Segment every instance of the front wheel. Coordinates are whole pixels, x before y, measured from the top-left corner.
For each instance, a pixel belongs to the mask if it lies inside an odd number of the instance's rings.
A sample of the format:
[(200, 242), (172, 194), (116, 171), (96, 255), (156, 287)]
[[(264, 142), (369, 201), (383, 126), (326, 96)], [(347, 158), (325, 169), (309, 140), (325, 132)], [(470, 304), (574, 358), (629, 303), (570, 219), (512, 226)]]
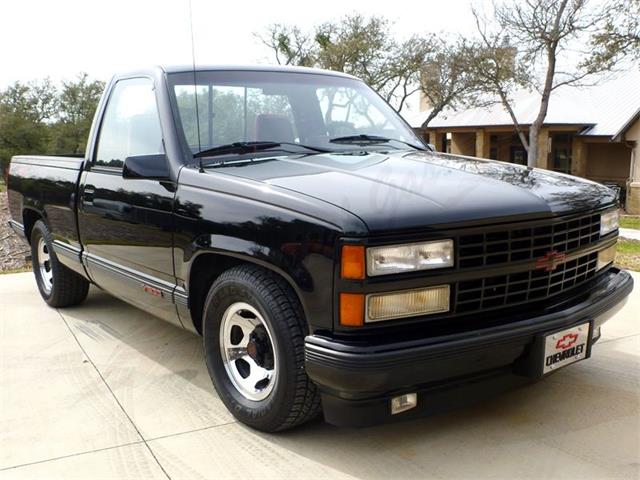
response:
[(39, 219), (34, 225), (31, 235), (31, 245), (33, 269), (39, 291), (46, 303), (53, 307), (65, 307), (79, 304), (86, 298), (89, 288), (89, 282), (78, 274), (61, 264), (52, 248), (52, 241), (50, 233), (45, 223)]
[(256, 429), (270, 432), (288, 429), (314, 418), (320, 412), (320, 398), (316, 387), (307, 376), (304, 369), (304, 339), (307, 329), (302, 309), (292, 289), (279, 277), (264, 269), (253, 266), (239, 266), (231, 269), (221, 275), (212, 286), (206, 299), (203, 326), (204, 345), (208, 369), (213, 382), (222, 400), (233, 415), (242, 422)]

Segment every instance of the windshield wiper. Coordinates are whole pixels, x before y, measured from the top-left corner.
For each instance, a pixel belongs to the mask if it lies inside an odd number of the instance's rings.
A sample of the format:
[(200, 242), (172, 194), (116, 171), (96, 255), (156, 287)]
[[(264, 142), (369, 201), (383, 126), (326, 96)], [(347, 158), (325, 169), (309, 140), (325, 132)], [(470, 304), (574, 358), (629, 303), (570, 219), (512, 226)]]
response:
[(194, 154), (192, 158), (201, 158), (225, 155), (228, 154), (240, 154), (251, 153), (268, 150), (275, 149), (284, 145), (289, 146), (295, 146), (307, 150), (319, 153), (326, 153), (331, 150), (290, 142), (255, 141), (250, 142), (237, 142), (226, 144), (203, 150)]
[(334, 138), (329, 140), (331, 143), (344, 144), (354, 144), (362, 146), (379, 144), (391, 142), (393, 141), (398, 142), (419, 150), (427, 150), (424, 148), (402, 140), (396, 139), (373, 135), (359, 134), (361, 135), (353, 135)]

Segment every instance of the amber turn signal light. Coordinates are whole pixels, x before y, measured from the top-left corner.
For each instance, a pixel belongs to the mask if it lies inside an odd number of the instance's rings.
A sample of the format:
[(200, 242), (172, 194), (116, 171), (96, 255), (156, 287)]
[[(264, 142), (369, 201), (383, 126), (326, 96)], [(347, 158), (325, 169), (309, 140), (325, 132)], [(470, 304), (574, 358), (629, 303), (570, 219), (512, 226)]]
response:
[(342, 247), (341, 270), (341, 278), (346, 279), (361, 280), (365, 278), (365, 247), (361, 245), (345, 245)]
[(340, 324), (344, 326), (355, 327), (364, 325), (364, 310), (365, 298), (363, 294), (341, 293), (340, 296)]

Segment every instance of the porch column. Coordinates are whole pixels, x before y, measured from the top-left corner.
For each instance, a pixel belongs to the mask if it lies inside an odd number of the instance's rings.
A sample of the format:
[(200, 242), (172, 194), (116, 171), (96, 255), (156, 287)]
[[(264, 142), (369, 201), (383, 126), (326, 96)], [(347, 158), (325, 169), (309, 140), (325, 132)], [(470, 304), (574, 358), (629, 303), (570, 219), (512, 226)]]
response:
[(640, 141), (633, 141), (633, 146), (631, 151), (630, 172), (630, 176), (627, 188), (626, 210), (629, 215), (640, 215)]
[(451, 132), (451, 153), (454, 154), (469, 156), (473, 156), (475, 153), (475, 142), (474, 133), (470, 132)]
[(582, 177), (586, 177), (587, 173), (587, 146), (582, 138), (578, 136), (573, 136), (572, 145), (572, 156), (571, 171), (572, 175), (574, 175)]
[(443, 136), (443, 132), (433, 130), (429, 132), (429, 143), (435, 146), (436, 151), (440, 152), (444, 152), (444, 148), (442, 140)]
[(488, 159), (490, 155), (490, 136), (485, 129), (477, 129), (476, 133), (475, 156), (481, 158)]
[(549, 167), (548, 157), (549, 153), (549, 132), (548, 128), (542, 127), (539, 132), (538, 143), (538, 152), (537, 167), (540, 168), (548, 169)]

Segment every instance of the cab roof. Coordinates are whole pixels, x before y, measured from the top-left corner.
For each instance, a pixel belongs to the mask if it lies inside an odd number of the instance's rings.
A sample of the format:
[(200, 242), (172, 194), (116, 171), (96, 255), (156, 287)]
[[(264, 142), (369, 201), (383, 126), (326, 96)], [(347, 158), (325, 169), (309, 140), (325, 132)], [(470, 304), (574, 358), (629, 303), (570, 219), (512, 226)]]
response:
[[(351, 75), (340, 72), (328, 70), (313, 68), (293, 66), (271, 65), (195, 65), (196, 72), (223, 71), (247, 71), (297, 73), (307, 74), (326, 75), (355, 79), (358, 79)], [(124, 77), (144, 73), (157, 73), (159, 70), (166, 73), (185, 73), (192, 72), (195, 68), (191, 65), (157, 65), (157, 66), (144, 69), (136, 69), (135, 71), (123, 72), (117, 76)]]

